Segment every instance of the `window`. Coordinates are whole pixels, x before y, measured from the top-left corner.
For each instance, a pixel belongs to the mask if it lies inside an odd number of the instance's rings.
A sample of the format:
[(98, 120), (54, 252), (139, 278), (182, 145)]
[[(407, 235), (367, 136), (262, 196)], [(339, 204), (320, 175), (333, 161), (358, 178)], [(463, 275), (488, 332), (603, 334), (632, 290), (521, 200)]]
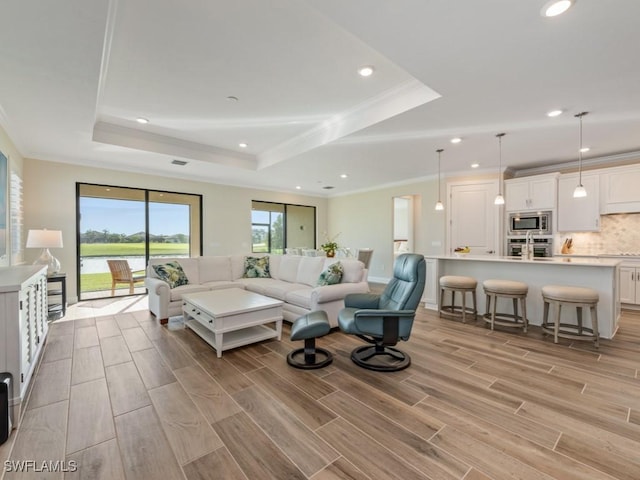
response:
[(150, 257), (185, 257), (201, 255), (202, 196), (198, 195), (101, 185), (77, 184), (78, 289), (80, 300), (141, 293), (145, 293), (144, 281), (112, 283), (116, 276), (110, 272), (114, 265), (109, 260), (125, 261), (135, 277), (143, 276)]
[(315, 249), (315, 235), (316, 214), (315, 207), (285, 204), (270, 202), (252, 201), (252, 252), (259, 253), (283, 254), (286, 248), (306, 248)]

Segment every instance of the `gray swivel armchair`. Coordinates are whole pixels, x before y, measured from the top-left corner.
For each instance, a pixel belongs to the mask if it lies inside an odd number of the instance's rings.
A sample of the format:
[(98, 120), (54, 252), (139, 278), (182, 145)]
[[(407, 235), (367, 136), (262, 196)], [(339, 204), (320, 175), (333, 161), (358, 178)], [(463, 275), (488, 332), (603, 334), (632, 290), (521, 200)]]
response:
[(369, 294), (350, 294), (345, 297), (345, 308), (339, 312), (338, 323), (341, 330), (346, 333), (355, 335), (369, 343), (352, 351), (351, 358), (358, 366), (377, 371), (397, 371), (408, 367), (411, 362), (410, 356), (394, 347), (400, 339), (404, 341), (409, 339), (416, 311), (425, 287), (426, 264), (423, 255), (411, 254), (400, 254), (394, 262), (393, 277), (381, 295)]

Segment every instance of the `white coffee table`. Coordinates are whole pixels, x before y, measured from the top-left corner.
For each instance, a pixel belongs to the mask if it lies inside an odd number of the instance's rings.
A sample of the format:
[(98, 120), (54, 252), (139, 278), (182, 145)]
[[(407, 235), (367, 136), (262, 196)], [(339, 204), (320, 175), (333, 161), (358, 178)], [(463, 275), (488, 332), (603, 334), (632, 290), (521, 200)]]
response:
[(284, 302), (241, 289), (231, 288), (183, 295), (183, 315), (185, 326), (191, 329), (200, 336), (216, 350), (218, 358), (222, 356), (222, 351), (272, 338), (281, 339), (282, 327), (282, 306)]

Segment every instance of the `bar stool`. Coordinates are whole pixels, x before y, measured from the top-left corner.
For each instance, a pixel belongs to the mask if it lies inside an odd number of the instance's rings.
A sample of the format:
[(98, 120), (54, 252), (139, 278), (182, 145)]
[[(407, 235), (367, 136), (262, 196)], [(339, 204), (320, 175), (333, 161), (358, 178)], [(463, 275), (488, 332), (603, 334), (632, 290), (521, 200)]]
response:
[[(597, 314), (597, 306), (599, 299), (599, 295), (597, 291), (591, 288), (568, 286), (549, 285), (542, 288), (542, 295), (544, 303), (544, 309), (542, 327), (543, 332), (554, 335), (554, 343), (558, 343), (558, 337), (579, 340), (593, 341), (595, 346), (599, 348), (599, 338)], [(561, 310), (562, 306), (576, 307), (577, 317), (577, 324), (561, 323)], [(592, 328), (583, 327), (582, 308), (589, 308)], [(549, 308), (552, 304), (556, 306), (556, 314), (553, 321), (548, 321)]]
[[(461, 318), (463, 323), (466, 323), (466, 315), (471, 313), (475, 322), (477, 314), (477, 308), (476, 293), (477, 281), (475, 278), (466, 276), (456, 276), (450, 275), (440, 277), (439, 281), (440, 285), (440, 304), (439, 313), (441, 317), (444, 314), (452, 318)], [(460, 291), (462, 298), (462, 306), (455, 306), (455, 293)], [(471, 292), (472, 298), (473, 308), (466, 307), (466, 294)], [(444, 305), (445, 291), (451, 292), (451, 305)]]
[[(489, 323), (493, 331), (495, 325), (510, 327), (522, 327), (526, 334), (528, 322), (526, 312), (526, 299), (528, 291), (528, 284), (517, 281), (493, 279), (488, 279), (483, 282), (483, 288), (486, 295), (486, 312), (483, 316), (485, 322)], [(499, 297), (507, 298), (511, 298), (513, 302), (513, 314), (496, 312)], [(518, 301), (520, 301), (522, 314), (518, 315)]]

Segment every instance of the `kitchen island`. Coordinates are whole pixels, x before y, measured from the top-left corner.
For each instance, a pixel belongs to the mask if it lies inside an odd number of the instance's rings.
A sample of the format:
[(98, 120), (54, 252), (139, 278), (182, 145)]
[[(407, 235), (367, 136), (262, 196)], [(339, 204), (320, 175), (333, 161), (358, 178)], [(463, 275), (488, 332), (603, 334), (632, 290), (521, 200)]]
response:
[[(483, 280), (492, 279), (516, 280), (526, 283), (529, 287), (526, 305), (528, 318), (530, 325), (542, 325), (543, 305), (541, 290), (544, 285), (567, 285), (591, 288), (599, 292), (598, 317), (600, 338), (610, 339), (615, 335), (620, 314), (620, 305), (618, 291), (618, 273), (620, 260), (612, 258), (575, 258), (545, 257), (528, 260), (517, 257), (465, 256), (426, 256), (427, 260), (433, 267), (429, 273), (428, 285), (438, 290), (435, 296), (432, 291), (428, 296), (431, 300), (424, 305), (428, 308), (438, 309), (439, 295), (438, 279), (444, 275), (460, 275), (473, 277), (478, 281), (477, 294), (479, 316), (484, 313), (486, 300), (482, 286)], [(562, 322), (576, 323), (576, 309), (564, 308), (562, 312)], [(511, 311), (511, 304), (503, 300), (498, 305), (499, 311)], [(589, 315), (585, 314), (585, 326), (591, 327)], [(460, 295), (457, 295), (456, 304), (460, 303)]]

